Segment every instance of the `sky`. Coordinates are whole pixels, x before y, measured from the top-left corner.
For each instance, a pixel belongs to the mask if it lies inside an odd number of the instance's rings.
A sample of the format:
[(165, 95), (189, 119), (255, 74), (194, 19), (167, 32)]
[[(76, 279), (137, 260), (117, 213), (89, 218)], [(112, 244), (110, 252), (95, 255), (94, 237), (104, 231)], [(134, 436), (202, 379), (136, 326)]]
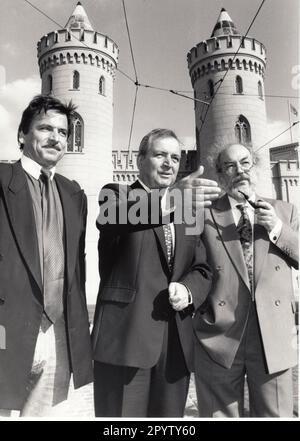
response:
[[(125, 0), (126, 9), (139, 83), (170, 89), (190, 92), (192, 88), (187, 66), (186, 56), (189, 50), (202, 40), (209, 38), (222, 7), (225, 7), (241, 34), (245, 34), (262, 1), (260, 0), (175, 0)], [(36, 46), (39, 39), (44, 35), (60, 27), (36, 10), (24, 0), (0, 0), (1, 9), (0, 26), (0, 159), (16, 159), (19, 155), (16, 139), (17, 128), (23, 111), (32, 97), (40, 91), (40, 80), (37, 59)], [(266, 0), (249, 33), (267, 47), (267, 66), (265, 82), (265, 94), (287, 96), (294, 107), (298, 107), (298, 95), (300, 84), (299, 39), (299, 0)], [(137, 148), (142, 137), (152, 128), (165, 127), (174, 129), (187, 148), (193, 148), (195, 143), (195, 126), (193, 101), (159, 90), (139, 88), (132, 138), (131, 148)], [(95, 30), (112, 38), (119, 47), (119, 68), (134, 79), (134, 72), (121, 0), (81, 0)], [(117, 71), (114, 87), (114, 114), (113, 149), (127, 150), (135, 90), (134, 84)], [(288, 98), (274, 98), (266, 98), (268, 125), (268, 135), (270, 140), (289, 127)], [(30, 0), (33, 4), (60, 25), (64, 26), (75, 8), (77, 1), (69, 0)], [(286, 132), (267, 147), (290, 142), (290, 133)], [(298, 132), (295, 127), (292, 140), (298, 140)]]

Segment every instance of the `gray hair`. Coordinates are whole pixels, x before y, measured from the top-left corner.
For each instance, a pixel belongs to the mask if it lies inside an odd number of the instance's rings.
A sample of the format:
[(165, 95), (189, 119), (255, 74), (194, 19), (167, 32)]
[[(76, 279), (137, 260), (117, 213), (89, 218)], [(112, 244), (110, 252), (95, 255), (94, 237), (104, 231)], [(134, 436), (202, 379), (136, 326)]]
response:
[(215, 170), (218, 174), (222, 172), (222, 168), (221, 159), (223, 152), (233, 145), (240, 145), (248, 150), (251, 156), (254, 165), (258, 165), (260, 161), (259, 155), (254, 151), (252, 146), (248, 144), (238, 143), (239, 142), (232, 142), (225, 145), (220, 149), (219, 149), (214, 152), (215, 154), (211, 156), (211, 162), (214, 166)]
[(174, 131), (173, 131), (169, 129), (165, 129), (157, 128), (158, 129), (154, 129), (144, 136), (140, 143), (139, 148), (138, 157), (142, 157), (146, 156), (147, 153), (153, 142), (158, 139), (165, 138), (173, 138), (177, 140), (179, 144), (181, 144), (179, 140)]

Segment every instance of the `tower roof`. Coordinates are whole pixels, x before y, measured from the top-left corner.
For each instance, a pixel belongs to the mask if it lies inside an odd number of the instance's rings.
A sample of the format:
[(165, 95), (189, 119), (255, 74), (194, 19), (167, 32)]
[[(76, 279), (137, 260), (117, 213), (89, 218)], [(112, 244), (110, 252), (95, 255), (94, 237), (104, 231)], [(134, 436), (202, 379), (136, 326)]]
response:
[(226, 8), (222, 8), (216, 24), (211, 35), (211, 37), (216, 37), (221, 35), (225, 35), (232, 34), (230, 35), (238, 34), (240, 34), (239, 33), (234, 23), (229, 15), (225, 9)]
[(89, 19), (81, 3), (82, 2), (78, 2), (75, 8), (66, 25), (65, 24), (65, 28), (70, 29), (76, 29), (93, 30), (93, 28)]

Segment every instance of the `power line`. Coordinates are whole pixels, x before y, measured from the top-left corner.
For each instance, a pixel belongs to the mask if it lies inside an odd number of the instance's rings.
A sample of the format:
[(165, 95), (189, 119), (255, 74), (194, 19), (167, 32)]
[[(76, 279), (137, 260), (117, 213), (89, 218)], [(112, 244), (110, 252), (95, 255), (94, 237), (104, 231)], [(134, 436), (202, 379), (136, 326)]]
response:
[[(229, 67), (226, 71), (222, 79), (219, 80), (220, 83), (210, 102), (187, 96), (186, 93), (193, 93), (193, 91), (178, 91), (171, 89), (164, 88), (138, 83), (137, 74), (134, 57), (131, 41), (125, 5), (124, 0), (122, 0), (125, 18), (131, 53), (135, 74), (135, 80), (133, 79), (127, 74), (117, 67), (115, 69), (133, 83), (136, 85), (133, 109), (128, 146), (128, 151), (130, 147), (135, 115), (138, 91), (139, 87), (149, 88), (157, 90), (164, 91), (207, 105), (206, 112), (202, 119), (204, 105), (202, 110), (201, 119), (202, 124), (199, 133), (200, 134), (206, 118), (208, 111), (213, 100), (218, 93), (225, 95), (238, 95), (236, 94), (230, 94), (219, 92), (219, 90), (229, 70)], [(64, 28), (65, 27), (53, 19), (47, 14), (28, 0), (23, 0), (29, 5), (38, 12), (44, 16), (60, 28)], [(232, 60), (233, 62), (240, 49), (253, 24), (265, 1), (263, 0), (245, 34), (243, 37), (239, 47), (235, 53)], [(258, 151), (276, 139), (300, 122), (296, 121), (285, 130), (257, 149), (256, 152)], [(265, 97), (276, 98), (293, 98), (297, 99), (298, 97), (294, 96), (278, 95), (264, 95)], [(79, 38), (71, 32), (72, 36), (82, 45), (87, 47), (90, 50), (97, 53), (94, 49), (83, 42), (79, 40)], [(242, 94), (245, 96), (260, 96), (255, 94)]]
[[(244, 43), (244, 41), (248, 34), (262, 7), (266, 0), (262, 0), (262, 1), (257, 11), (248, 28), (245, 34), (242, 38), (239, 46), (233, 57), (232, 62), (234, 61), (240, 49)], [(205, 122), (208, 112), (213, 101), (223, 83), (225, 78), (229, 71), (229, 65), (224, 75), (222, 79), (221, 77), (220, 83), (217, 89), (213, 95), (211, 100), (207, 108), (203, 119), (202, 120), (201, 126), (199, 132), (199, 136), (201, 132)]]
[(130, 48), (133, 65), (135, 74), (135, 80), (137, 84), (138, 82), (137, 72), (136, 68), (135, 61), (134, 57), (132, 44), (130, 35), (128, 22), (127, 17), (125, 4), (125, 0), (122, 0), (124, 14), (126, 26), (128, 37)]
[(131, 141), (133, 128), (134, 124), (135, 112), (137, 99), (138, 91), (138, 85), (136, 85), (135, 92), (135, 96), (134, 100), (133, 111), (132, 115), (130, 131), (128, 145), (128, 151), (130, 151)]
[[(52, 18), (39, 8), (33, 4), (28, 0), (23, 0), (34, 9), (47, 18), (52, 22), (62, 29), (65, 27)], [(83, 41), (82, 41), (75, 35), (71, 32), (72, 37), (78, 41), (80, 42), (80, 44), (86, 47), (93, 52), (97, 54), (98, 54), (93, 48), (89, 46)], [(135, 83), (135, 82), (131, 77), (116, 66), (116, 70), (132, 82)]]
[(28, 0), (24, 0), (24, 1), (37, 11), (54, 23), (60, 27), (61, 28), (63, 28), (63, 25), (60, 24), (53, 19), (49, 16), (43, 11), (29, 1)]
[(263, 145), (258, 148), (253, 152), (257, 152), (264, 147), (269, 144), (276, 139), (286, 132), (299, 123), (299, 121), (297, 121), (292, 124), (286, 129), (282, 132), (273, 138)]

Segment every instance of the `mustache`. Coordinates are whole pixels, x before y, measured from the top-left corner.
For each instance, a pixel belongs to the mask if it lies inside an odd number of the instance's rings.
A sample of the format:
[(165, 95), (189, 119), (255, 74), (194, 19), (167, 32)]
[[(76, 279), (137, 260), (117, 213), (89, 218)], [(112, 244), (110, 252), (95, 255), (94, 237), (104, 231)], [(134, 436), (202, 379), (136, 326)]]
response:
[(58, 151), (61, 151), (61, 149), (58, 143), (49, 143), (45, 145), (44, 144), (43, 148), (53, 148)]
[(243, 173), (243, 174), (237, 177), (233, 180), (233, 183), (238, 183), (243, 180), (247, 180), (250, 181), (250, 177), (249, 174)]

